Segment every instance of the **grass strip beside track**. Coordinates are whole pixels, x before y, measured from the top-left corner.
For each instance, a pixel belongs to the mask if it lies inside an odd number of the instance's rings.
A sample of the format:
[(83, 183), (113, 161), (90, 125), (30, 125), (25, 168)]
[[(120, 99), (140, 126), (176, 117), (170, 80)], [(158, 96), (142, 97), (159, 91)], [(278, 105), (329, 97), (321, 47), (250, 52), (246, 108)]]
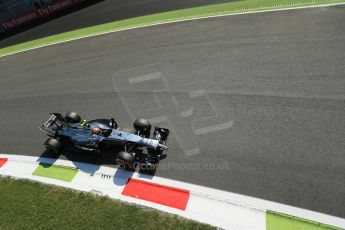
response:
[(217, 4), (180, 10), (139, 17), (118, 21), (81, 29), (64, 33), (43, 38), (8, 47), (0, 49), (0, 57), (40, 47), (72, 40), (79, 39), (84, 37), (93, 36), (110, 32), (127, 29), (150, 25), (160, 24), (161, 23), (186, 20), (211, 16), (249, 12), (253, 12), (257, 11), (288, 8), (306, 6), (320, 5), (345, 2), (345, 0), (240, 0), (227, 3)]
[(69, 182), (73, 180), (78, 171), (78, 169), (71, 167), (55, 165), (40, 163), (38, 167), (36, 169), (31, 175), (45, 177), (55, 179), (64, 181)]
[(267, 211), (266, 216), (266, 229), (269, 230), (275, 230), (279, 229), (290, 230), (296, 230), (300, 229), (307, 230), (342, 230), (339, 228), (312, 221), (292, 216), (275, 212), (271, 211)]
[(72, 190), (25, 180), (17, 180), (6, 177), (0, 177), (0, 229), (158, 229), (215, 229), (210, 226), (185, 219), (174, 215), (168, 214), (152, 209), (117, 201), (104, 196), (99, 196), (88, 193), (79, 192)]

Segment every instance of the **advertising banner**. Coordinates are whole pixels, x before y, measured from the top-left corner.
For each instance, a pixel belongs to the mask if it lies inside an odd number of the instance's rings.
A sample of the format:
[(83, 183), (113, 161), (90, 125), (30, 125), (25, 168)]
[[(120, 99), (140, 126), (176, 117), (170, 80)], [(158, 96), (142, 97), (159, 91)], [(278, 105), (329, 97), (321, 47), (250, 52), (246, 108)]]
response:
[(6, 21), (0, 23), (0, 33), (3, 29), (3, 31), (7, 31), (12, 30), (17, 28), (31, 23), (37, 20), (51, 15), (65, 9), (73, 7), (77, 5), (86, 1), (88, 0), (59, 0), (52, 3), (44, 5), (38, 9), (32, 10), (20, 15), (11, 18)]

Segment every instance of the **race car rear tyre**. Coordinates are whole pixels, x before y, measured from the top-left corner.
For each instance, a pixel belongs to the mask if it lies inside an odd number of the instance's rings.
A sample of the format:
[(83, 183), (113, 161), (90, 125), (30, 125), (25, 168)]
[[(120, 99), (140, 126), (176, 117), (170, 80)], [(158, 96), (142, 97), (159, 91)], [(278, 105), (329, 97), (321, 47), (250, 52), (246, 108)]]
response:
[(62, 146), (60, 141), (56, 139), (52, 138), (50, 138), (45, 141), (44, 145), (46, 148), (47, 149), (52, 151), (56, 153), (58, 153), (60, 150)]
[(147, 139), (150, 135), (151, 125), (149, 121), (145, 119), (141, 118), (139, 118), (135, 120), (133, 124), (134, 129), (140, 132), (140, 134), (144, 135)]
[(79, 123), (81, 121), (81, 117), (75, 112), (68, 112), (65, 116), (65, 121), (68, 123)]
[(122, 151), (117, 155), (116, 162), (120, 168), (123, 168), (127, 170), (134, 170), (135, 159), (133, 155), (127, 152)]

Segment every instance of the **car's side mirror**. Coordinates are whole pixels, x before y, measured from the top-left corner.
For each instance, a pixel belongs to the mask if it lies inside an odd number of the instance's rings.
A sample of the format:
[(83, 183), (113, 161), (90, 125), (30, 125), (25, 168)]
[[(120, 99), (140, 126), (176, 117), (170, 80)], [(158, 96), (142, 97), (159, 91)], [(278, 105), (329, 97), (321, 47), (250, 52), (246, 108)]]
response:
[(111, 118), (111, 126), (113, 129), (117, 129), (118, 127), (117, 123), (114, 118)]

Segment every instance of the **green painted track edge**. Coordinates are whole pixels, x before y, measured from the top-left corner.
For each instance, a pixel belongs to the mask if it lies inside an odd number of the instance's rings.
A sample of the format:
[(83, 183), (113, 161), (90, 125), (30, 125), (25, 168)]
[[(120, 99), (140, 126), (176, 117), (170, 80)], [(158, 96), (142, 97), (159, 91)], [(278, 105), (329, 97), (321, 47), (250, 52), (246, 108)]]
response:
[[(325, 224), (310, 220), (294, 216), (286, 214), (273, 211), (269, 210), (267, 210), (266, 213), (266, 230), (271, 230), (269, 227), (268, 228), (270, 220), (269, 215), (272, 215), (281, 217), (292, 220), (292, 221), (296, 221), (309, 224), (314, 226), (316, 230), (317, 229), (338, 230), (345, 230), (334, 226), (333, 226)], [(295, 229), (290, 229), (286, 228), (285, 230), (293, 230)], [(298, 229), (300, 228), (295, 228)]]
[[(63, 181), (70, 182), (73, 180), (76, 175), (78, 171), (78, 169), (73, 167), (58, 165), (49, 164), (45, 163), (40, 163), (33, 173), (31, 175), (44, 177), (48, 178), (55, 179)], [(54, 175), (50, 175), (51, 171), (50, 173), (49, 170), (61, 170), (63, 173), (60, 172), (60, 174), (58, 173)], [(62, 175), (65, 174), (66, 174), (67, 171), (67, 175)]]

